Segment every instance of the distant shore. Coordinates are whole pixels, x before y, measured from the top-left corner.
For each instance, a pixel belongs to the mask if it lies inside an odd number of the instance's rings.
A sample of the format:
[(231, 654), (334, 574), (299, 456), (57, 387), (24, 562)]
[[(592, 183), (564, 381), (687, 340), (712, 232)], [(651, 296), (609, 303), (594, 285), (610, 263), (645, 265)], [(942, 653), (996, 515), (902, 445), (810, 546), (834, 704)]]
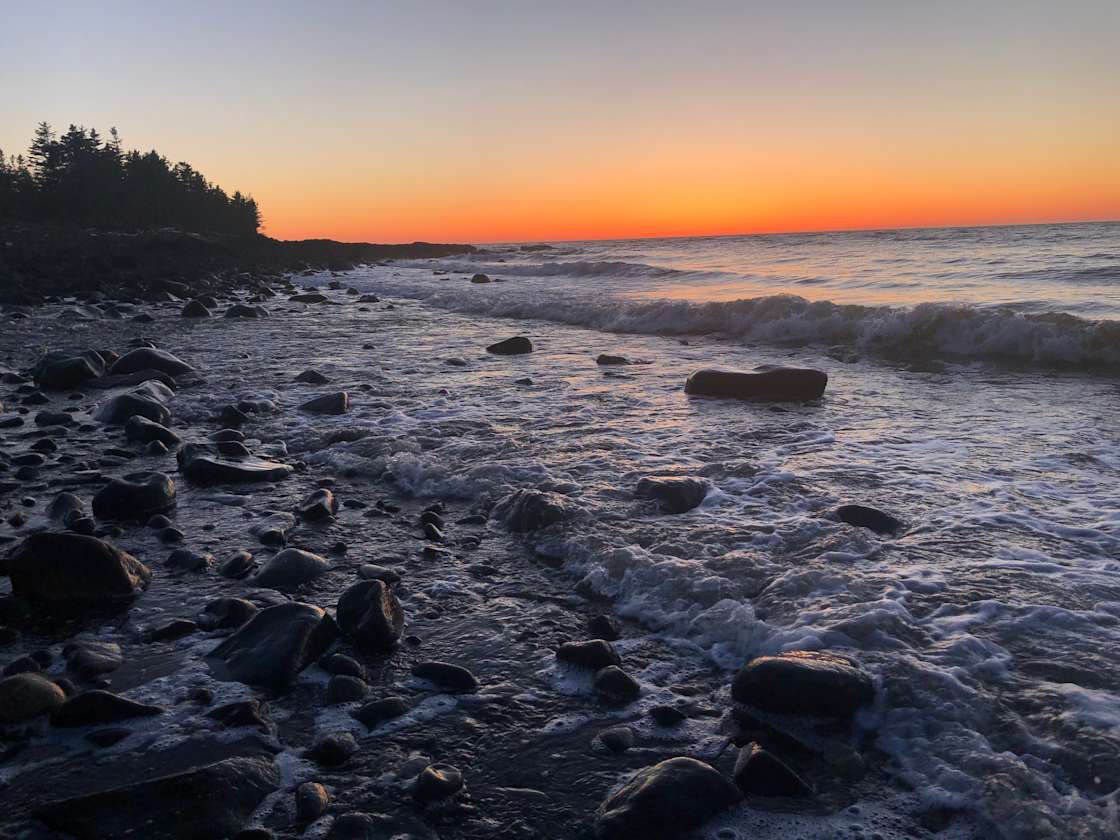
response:
[(0, 304), (32, 305), (57, 296), (89, 294), (150, 300), (187, 291), (199, 294), (251, 287), (265, 277), (311, 269), (346, 270), (357, 265), (395, 259), (412, 259), (475, 253), (477, 249), (471, 245), (416, 242), (403, 244), (346, 243), (322, 239), (286, 241), (260, 235), (243, 237), (188, 233), (173, 229), (126, 232), (40, 224), (0, 225)]

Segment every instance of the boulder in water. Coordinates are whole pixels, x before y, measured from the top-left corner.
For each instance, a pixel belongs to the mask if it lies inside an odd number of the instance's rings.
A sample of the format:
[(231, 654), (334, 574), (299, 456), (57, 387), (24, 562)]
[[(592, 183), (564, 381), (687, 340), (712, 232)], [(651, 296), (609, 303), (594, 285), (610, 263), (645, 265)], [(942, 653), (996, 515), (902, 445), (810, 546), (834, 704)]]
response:
[(68, 351), (52, 351), (40, 359), (33, 371), (33, 376), (39, 387), (50, 390), (65, 390), (77, 387), (86, 381), (100, 377), (105, 373), (105, 363), (101, 356), (94, 351), (90, 350), (80, 354), (76, 354)]
[(808, 401), (818, 399), (823, 395), (829, 378), (824, 372), (811, 369), (774, 367), (754, 372), (729, 371), (710, 369), (699, 370), (690, 375), (684, 387), (685, 393), (689, 395), (764, 401)]
[(324, 488), (319, 488), (311, 493), (300, 505), (299, 512), (302, 518), (309, 521), (317, 521), (334, 516), (338, 509), (338, 502), (331, 490)]
[(582, 514), (582, 509), (568, 498), (560, 494), (547, 491), (520, 489), (500, 500), (491, 513), (493, 517), (503, 522), (509, 530), (521, 533), (538, 530), (554, 524), (572, 519)]
[(169, 510), (176, 505), (176, 487), (170, 476), (157, 472), (130, 473), (122, 478), (114, 479), (94, 496), (92, 503), (93, 514), (100, 519), (111, 519), (124, 521), (147, 520), (152, 516)]
[(301, 303), (314, 304), (324, 303), (328, 301), (327, 297), (320, 293), (301, 293), (289, 296), (289, 301)]
[(724, 810), (738, 803), (743, 798), (738, 788), (711, 766), (693, 758), (677, 757), (640, 770), (626, 783), (609, 794), (596, 813), (596, 836), (602, 840), (674, 840), (687, 834)]
[(293, 548), (288, 548), (281, 551), (272, 558), (267, 563), (251, 580), (252, 584), (258, 587), (285, 590), (294, 589), (317, 578), (330, 569), (330, 563), (324, 558), (313, 553)]
[(477, 691), (479, 685), (478, 681), (469, 670), (461, 666), (439, 661), (426, 661), (413, 666), (411, 673), (417, 677), (433, 683), (443, 690), (466, 693)]
[(181, 443), (180, 437), (173, 431), (161, 424), (139, 415), (135, 415), (126, 421), (124, 430), (126, 438), (131, 441), (146, 443), (153, 441), (159, 441), (169, 448), (177, 446)]
[(332, 381), (327, 376), (318, 371), (311, 369), (307, 369), (296, 376), (296, 381), (311, 384), (328, 384)]
[(712, 487), (707, 480), (696, 477), (645, 477), (639, 480), (636, 491), (638, 496), (655, 500), (668, 512), (678, 514), (686, 512), (700, 505)]
[(280, 690), (286, 689), (301, 671), (321, 657), (338, 636), (338, 629), (333, 619), (319, 607), (296, 602), (289, 602), (262, 609), (211, 652), (212, 666), (219, 678), (233, 679), (247, 684)]
[(561, 644), (557, 651), (556, 655), (559, 660), (575, 666), (597, 670), (613, 665), (621, 665), (621, 658), (608, 641), (601, 639), (593, 639), (588, 641), (578, 642), (569, 642)]
[(201, 485), (228, 483), (274, 482), (285, 478), (293, 472), (292, 466), (253, 457), (233, 457), (220, 454), (216, 445), (191, 443), (182, 447), (177, 454), (179, 469), (190, 482)]
[(533, 348), (531, 341), (527, 337), (521, 336), (517, 336), (494, 343), (490, 345), (486, 348), (487, 352), (499, 355), (515, 355), (526, 354), (532, 352)]
[(757, 657), (746, 664), (737, 673), (732, 684), (732, 696), (735, 701), (773, 712), (810, 715), (828, 718), (849, 718), (862, 705), (873, 700), (874, 688), (871, 678), (847, 659), (831, 654), (813, 651), (793, 651), (778, 655)]
[(476, 273), (470, 278), (470, 282), (476, 284), (488, 284), (491, 282), (491, 278), (487, 275), (483, 273)]
[(193, 299), (186, 304), (181, 311), (181, 316), (191, 318), (207, 318), (211, 316), (212, 312), (203, 302), (197, 299)]
[(134, 557), (95, 537), (68, 532), (39, 532), (26, 538), (7, 560), (7, 572), (10, 577), (13, 595), (34, 600), (62, 601), (69, 600), (88, 600), (97, 601), (132, 598), (149, 582), (151, 574), (147, 567)]
[(241, 303), (237, 303), (230, 306), (223, 315), (227, 318), (264, 318), (268, 317), (268, 312), (263, 306), (253, 306)]
[(0, 724), (17, 723), (51, 713), (60, 707), (66, 700), (65, 693), (56, 683), (38, 673), (24, 672), (0, 679)]
[(108, 372), (113, 375), (128, 374), (144, 370), (156, 370), (174, 377), (195, 371), (193, 367), (170, 353), (162, 350), (148, 347), (138, 347), (130, 351), (114, 362)]
[(149, 391), (138, 391), (115, 395), (98, 405), (93, 414), (94, 419), (107, 425), (124, 425), (129, 418), (137, 415), (165, 426), (170, 420), (170, 413), (166, 406)]
[(77, 695), (67, 700), (52, 716), (52, 724), (57, 727), (71, 727), (106, 724), (137, 717), (158, 715), (163, 713), (163, 709), (133, 701), (108, 691), (100, 690), (90, 690)]
[(404, 625), (404, 611), (400, 602), (389, 586), (380, 580), (364, 580), (350, 586), (339, 598), (336, 613), (337, 621), (342, 632), (360, 647), (367, 650), (382, 651), (391, 649), (399, 639)]
[(778, 758), (757, 744), (752, 742), (743, 747), (736, 760), (733, 775), (734, 782), (744, 794), (767, 796), (797, 796), (810, 794), (812, 790), (797, 774)]
[(341, 415), (348, 411), (350, 404), (348, 392), (342, 391), (317, 397), (300, 405), (300, 409), (310, 413), (326, 415)]
[(847, 504), (836, 509), (835, 514), (838, 519), (852, 526), (866, 528), (880, 534), (892, 534), (899, 530), (903, 524), (900, 520), (884, 512), (871, 507), (858, 504)]

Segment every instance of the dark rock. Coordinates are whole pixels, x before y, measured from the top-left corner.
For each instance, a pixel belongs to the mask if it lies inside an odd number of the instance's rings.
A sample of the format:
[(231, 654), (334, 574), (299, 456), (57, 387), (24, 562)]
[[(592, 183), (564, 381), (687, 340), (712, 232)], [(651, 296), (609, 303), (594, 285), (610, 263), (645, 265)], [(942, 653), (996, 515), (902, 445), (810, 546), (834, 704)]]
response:
[(478, 681), (470, 671), (463, 667), (448, 663), (436, 661), (426, 661), (413, 666), (411, 672), (414, 676), (433, 683), (442, 690), (457, 692), (468, 693), (476, 691), (479, 686)]
[[(166, 527), (159, 531), (158, 536), (161, 542), (168, 544), (175, 544), (181, 542), (184, 538), (183, 532), (174, 527)], [(212, 562), (212, 556), (209, 556), (207, 563)]]
[(231, 702), (215, 708), (206, 713), (206, 717), (216, 721), (229, 728), (248, 727), (256, 727), (266, 730), (270, 728), (261, 704), (257, 699)]
[(67, 523), (78, 517), (82, 516), (84, 509), (83, 502), (76, 496), (66, 491), (58, 494), (47, 507), (47, 515), (52, 520)]
[(182, 446), (177, 455), (179, 468), (188, 480), (195, 484), (204, 485), (228, 483), (274, 482), (285, 478), (294, 471), (289, 465), (254, 458), (231, 458), (217, 454), (216, 448), (208, 444), (192, 444)]
[(866, 528), (880, 534), (892, 534), (901, 528), (903, 523), (891, 515), (871, 507), (857, 504), (847, 504), (836, 509), (835, 514), (838, 519), (852, 526)]
[(440, 528), (430, 522), (425, 522), (422, 527), (423, 529), (425, 539), (435, 542), (441, 542), (444, 540), (444, 536)]
[(317, 521), (336, 515), (338, 508), (338, 503), (333, 493), (328, 488), (321, 488), (314, 491), (300, 504), (299, 511), (300, 516), (306, 520)]
[(156, 370), (173, 377), (195, 371), (193, 367), (175, 356), (165, 351), (146, 347), (142, 347), (131, 350), (115, 362), (109, 369), (109, 373), (113, 375), (129, 374), (144, 370)]
[(39, 532), (26, 538), (8, 559), (8, 570), (14, 595), (31, 599), (58, 600), (107, 600), (133, 597), (147, 584), (151, 576), (150, 571), (134, 557), (94, 537), (65, 532)]
[(149, 443), (153, 441), (158, 441), (169, 448), (179, 445), (182, 441), (175, 432), (160, 424), (138, 415), (128, 419), (125, 424), (125, 435), (128, 440)]
[(99, 405), (93, 415), (94, 419), (108, 425), (124, 425), (129, 418), (138, 415), (165, 426), (170, 420), (170, 412), (162, 402), (150, 394), (136, 391), (111, 397)]
[(280, 689), (286, 689), (301, 671), (319, 658), (338, 636), (337, 624), (321, 608), (306, 604), (289, 602), (261, 610), (210, 653), (219, 677), (226, 677), (248, 684)]
[(329, 300), (325, 295), (318, 293), (302, 293), (289, 296), (289, 301), (302, 303), (315, 304), (325, 303)]
[(417, 777), (413, 793), (415, 800), (422, 804), (439, 800), (452, 796), (461, 790), (463, 786), (463, 779), (460, 771), (452, 765), (446, 764), (431, 764), (424, 768)]
[(348, 411), (350, 404), (348, 392), (342, 391), (316, 397), (300, 405), (300, 409), (310, 413), (326, 415), (341, 415)]
[(289, 548), (281, 551), (268, 561), (264, 567), (251, 579), (253, 584), (258, 587), (278, 589), (294, 589), (317, 578), (330, 569), (330, 563), (324, 557), (299, 549)]
[(411, 707), (403, 698), (392, 696), (367, 702), (353, 713), (353, 717), (367, 727), (371, 729), (388, 720), (394, 719), (407, 713)]
[(595, 639), (581, 642), (565, 642), (557, 650), (556, 655), (559, 660), (577, 666), (597, 670), (613, 665), (621, 665), (621, 660), (618, 654), (608, 642), (602, 639)]
[(352, 657), (337, 653), (326, 656), (318, 663), (322, 669), (333, 675), (346, 675), (355, 677), (361, 680), (365, 680), (366, 674), (364, 667)]
[(505, 524), (508, 529), (514, 532), (531, 532), (561, 522), (575, 518), (583, 513), (581, 508), (565, 496), (553, 492), (527, 489), (520, 489), (506, 496), (495, 505), (491, 515)]
[(667, 727), (674, 726), (687, 718), (686, 714), (676, 707), (667, 705), (657, 705), (649, 708), (648, 713), (658, 726)]
[(97, 677), (117, 670), (123, 662), (121, 648), (116, 643), (88, 641), (68, 644), (63, 651), (68, 670), (82, 680), (91, 680)]
[(365, 682), (356, 677), (347, 675), (333, 675), (327, 684), (327, 701), (332, 704), (338, 704), (357, 701), (363, 699), (368, 692), (368, 687)]
[(23, 672), (0, 679), (0, 724), (17, 723), (53, 712), (63, 705), (66, 699), (64, 692), (56, 683), (37, 673)]
[(199, 629), (196, 622), (182, 618), (172, 620), (150, 631), (146, 637), (146, 641), (153, 642), (173, 641), (192, 634)]
[(268, 312), (264, 307), (258, 306), (252, 306), (240, 303), (230, 305), (223, 317), (230, 318), (263, 318), (268, 317)]
[(240, 579), (250, 574), (257, 564), (253, 556), (248, 550), (240, 550), (235, 552), (218, 566), (218, 573), (223, 577), (234, 579)]
[(639, 683), (631, 676), (616, 665), (611, 665), (596, 672), (593, 681), (594, 688), (612, 702), (628, 703), (638, 698), (641, 691)]
[(711, 488), (710, 483), (704, 479), (693, 477), (646, 477), (639, 480), (636, 491), (638, 496), (655, 500), (666, 510), (675, 514), (686, 512), (700, 505)]
[(873, 699), (874, 687), (870, 677), (845, 658), (825, 653), (809, 651), (794, 651), (775, 656), (764, 656), (753, 659), (738, 671), (732, 684), (732, 698), (738, 702), (779, 713), (802, 714), (831, 718), (848, 718), (862, 705)]
[(625, 357), (606, 354), (601, 354), (596, 358), (596, 363), (601, 366), (624, 366), (631, 363)]
[(90, 732), (85, 735), (86, 740), (98, 747), (105, 748), (115, 745), (126, 738), (131, 734), (132, 730), (121, 727), (115, 727), (97, 730)]
[(110, 519), (123, 521), (146, 520), (154, 514), (163, 513), (176, 505), (176, 486), (169, 476), (154, 471), (130, 474), (113, 480), (96, 494), (92, 501), (93, 514), (99, 519)]
[(739, 789), (708, 764), (691, 758), (677, 757), (640, 770), (626, 783), (609, 794), (599, 808), (596, 817), (596, 836), (602, 840), (677, 840), (742, 799)]
[(296, 381), (312, 384), (328, 384), (332, 381), (326, 376), (320, 372), (312, 369), (307, 369), (296, 376)]
[(358, 751), (358, 744), (352, 735), (347, 732), (333, 732), (318, 736), (307, 753), (308, 757), (323, 766), (332, 767), (343, 764)]
[(35, 416), (34, 421), (36, 425), (40, 427), (53, 426), (68, 426), (74, 424), (74, 419), (72, 415), (66, 412), (40, 411)]
[(490, 345), (485, 349), (490, 353), (500, 355), (513, 355), (526, 354), (532, 352), (533, 348), (531, 341), (527, 338), (523, 336), (516, 336)]
[(710, 369), (698, 370), (689, 376), (684, 389), (686, 394), (712, 397), (772, 401), (806, 401), (818, 399), (822, 396), (828, 381), (828, 375), (818, 370), (776, 367), (756, 372), (725, 371)]
[(635, 739), (634, 734), (631, 728), (623, 725), (609, 728), (599, 732), (597, 737), (602, 744), (613, 752), (618, 753), (624, 752), (633, 746)]
[(93, 350), (78, 355), (67, 351), (54, 351), (45, 355), (36, 365), (33, 371), (33, 377), (40, 387), (55, 390), (68, 390), (78, 387), (85, 381), (98, 378), (105, 373), (105, 365), (103, 359)]
[(358, 570), (359, 577), (366, 580), (380, 580), (387, 584), (392, 585), (401, 581), (401, 574), (396, 570), (388, 567), (372, 564), (363, 564)]
[(52, 724), (57, 727), (71, 727), (106, 724), (137, 717), (158, 715), (164, 713), (161, 708), (135, 702), (108, 691), (100, 690), (89, 690), (67, 700), (52, 716)]
[(197, 552), (187, 549), (177, 549), (170, 554), (165, 562), (166, 567), (193, 572), (202, 572), (209, 568), (214, 562), (214, 556), (207, 553)]
[(251, 602), (241, 598), (227, 597), (213, 600), (207, 603), (197, 616), (198, 624), (205, 630), (227, 629), (239, 627), (247, 622), (259, 611), (257, 606)]
[(350, 638), (361, 648), (372, 651), (381, 651), (391, 649), (399, 639), (404, 625), (404, 612), (400, 602), (387, 584), (380, 580), (364, 580), (350, 586), (339, 598), (336, 613), (338, 623), (344, 635)]
[(241, 442), (245, 442), (245, 434), (235, 429), (221, 429), (211, 434), (210, 439), (216, 442), (226, 442), (230, 441)]
[(487, 284), (491, 282), (491, 279), (486, 274), (482, 273), (476, 273), (470, 278), (470, 282), (476, 284)]
[(130, 837), (148, 840), (216, 840), (236, 834), (264, 798), (279, 786), (279, 774), (272, 760), (264, 757), (235, 757), (175, 774), (141, 781), (125, 786), (49, 803), (36, 809), (33, 814), (52, 828), (81, 838)]
[(31, 656), (22, 656), (8, 663), (3, 670), (3, 676), (10, 676), (22, 673), (37, 673), (43, 671), (43, 665)]
[(329, 795), (325, 787), (320, 783), (308, 781), (300, 784), (296, 792), (296, 808), (297, 822), (303, 824), (315, 821), (325, 813), (330, 801)]
[(621, 635), (621, 631), (617, 621), (612, 616), (606, 615), (599, 615), (592, 618), (588, 624), (588, 629), (593, 637), (610, 641), (617, 640)]
[(737, 758), (733, 773), (733, 781), (743, 793), (749, 795), (774, 796), (800, 796), (810, 794), (812, 789), (791, 769), (782, 761), (756, 743), (750, 743), (743, 747)]
[(281, 546), (285, 544), (288, 531), (296, 525), (296, 518), (290, 514), (284, 513), (272, 513), (261, 521), (250, 527), (250, 532), (259, 539), (262, 544), (270, 546)]
[(209, 318), (212, 314), (211, 310), (200, 301), (195, 299), (188, 302), (181, 311), (181, 316), (191, 318)]

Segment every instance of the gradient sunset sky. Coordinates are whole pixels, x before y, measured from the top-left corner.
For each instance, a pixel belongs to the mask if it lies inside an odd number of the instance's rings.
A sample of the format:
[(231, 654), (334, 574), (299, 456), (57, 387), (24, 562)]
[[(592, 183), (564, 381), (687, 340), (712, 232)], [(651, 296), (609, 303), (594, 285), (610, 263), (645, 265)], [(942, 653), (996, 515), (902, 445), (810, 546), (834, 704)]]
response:
[(1120, 217), (1120, 2), (839, 2), (426, 2), (395, 2), (6, 4), (0, 26), (0, 149), (24, 152), (38, 120), (120, 129), (126, 145), (189, 161), (223, 187), (250, 192), (262, 206), (267, 233), (276, 237), (384, 241), (514, 241), (1106, 219)]

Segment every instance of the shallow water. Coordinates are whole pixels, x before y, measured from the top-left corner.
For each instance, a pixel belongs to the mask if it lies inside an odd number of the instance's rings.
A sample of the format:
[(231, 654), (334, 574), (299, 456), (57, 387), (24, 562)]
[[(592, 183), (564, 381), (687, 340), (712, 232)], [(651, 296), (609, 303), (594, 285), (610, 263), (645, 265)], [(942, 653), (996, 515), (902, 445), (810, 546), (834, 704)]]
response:
[[(274, 318), (254, 323), (186, 322), (167, 306), (152, 326), (54, 321), (50, 327), (21, 322), (3, 352), (12, 363), (29, 364), (44, 347), (115, 344), (132, 335), (149, 335), (199, 368), (209, 382), (182, 390), (172, 403), (175, 428), (203, 429), (216, 406), (244, 396), (274, 403), (246, 428), (261, 452), (283, 443), (309, 470), (290, 482), (246, 496), (185, 488), (176, 519), (191, 546), (223, 556), (249, 543), (250, 518), (290, 507), (318, 477), (334, 476), (339, 497), (401, 499), (404, 522), (347, 511), (325, 530), (300, 526), (292, 543), (325, 553), (340, 538), (352, 546), (329, 575), (300, 596), (329, 606), (361, 562), (394, 562), (404, 568), (409, 628), (425, 641), (377, 665), (375, 683), (423, 700), (415, 717), (366, 736), (369, 757), (333, 782), (353, 807), (403, 795), (399, 774), (414, 751), (463, 766), (479, 812), (439, 825), (445, 836), (497, 836), (496, 819), (511, 836), (581, 836), (592, 808), (623, 771), (679, 752), (725, 762), (727, 686), (733, 670), (753, 655), (800, 648), (830, 649), (855, 657), (875, 677), (880, 696), (850, 734), (817, 743), (829, 761), (803, 765), (823, 797), (813, 813), (737, 809), (706, 827), (704, 837), (1115, 837), (1120, 761), (1120, 387), (1108, 370), (1006, 364), (986, 358), (891, 357), (833, 343), (745, 345), (727, 332), (681, 336), (587, 329), (547, 303), (573, 292), (560, 275), (473, 286), (453, 262), (364, 268), (335, 279), (393, 302), (360, 307), (341, 291), (329, 293), (336, 305), (273, 304)], [(493, 524), (449, 529), (455, 560), (427, 562), (408, 523), (433, 498), (445, 499), (455, 520), (523, 486), (572, 495), (588, 516), (526, 544)], [(637, 705), (620, 713), (596, 704), (585, 679), (557, 667), (547, 646), (580, 635), (579, 617), (608, 603), (630, 622), (620, 651), (646, 692)], [(689, 372), (701, 366), (749, 368), (766, 362), (820, 367), (831, 377), (825, 397), (814, 405), (770, 406), (686, 398), (681, 387)], [(249, 692), (213, 681), (197, 659), (214, 640), (194, 637), (136, 658), (114, 686), (167, 705), (188, 685), (212, 685), (227, 699)], [(317, 729), (359, 727), (342, 709), (314, 705), (323, 674), (310, 668), (293, 697), (275, 701), (291, 784), (313, 773), (297, 752)], [(595, 730), (672, 699), (681, 683), (692, 687), (696, 713), (685, 730), (668, 736), (641, 722), (639, 749), (619, 759), (588, 747)], [(192, 613), (205, 599), (243, 586), (211, 577), (160, 577), (124, 623), (100, 631), (113, 639), (157, 617)], [(640, 476), (704, 475), (715, 487), (700, 509), (666, 517), (633, 496)], [(469, 662), (486, 687), (475, 699), (442, 699), (410, 681), (408, 663), (427, 657)], [(355, 408), (343, 417), (310, 418), (294, 408), (321, 388), (292, 383), (294, 373), (313, 366), (351, 392)], [(906, 531), (889, 539), (836, 522), (830, 511), (848, 501), (873, 504), (904, 519)], [(532, 338), (536, 351), (520, 358), (488, 355), (485, 345), (518, 332)], [(167, 551), (140, 528), (121, 542), (144, 559)], [(160, 719), (164, 739), (185, 738), (198, 727), (195, 718), (180, 712), (174, 727)], [(846, 778), (839, 769), (852, 748), (864, 752), (870, 772)], [(594, 364), (601, 351), (646, 362), (618, 368)], [(507, 821), (528, 809), (544, 819), (515, 832)], [(463, 268), (506, 266), (490, 254)], [(538, 804), (526, 788), (545, 791), (549, 804)], [(14, 785), (23, 771), (17, 765), (3, 771)], [(300, 278), (324, 286), (329, 275)]]

